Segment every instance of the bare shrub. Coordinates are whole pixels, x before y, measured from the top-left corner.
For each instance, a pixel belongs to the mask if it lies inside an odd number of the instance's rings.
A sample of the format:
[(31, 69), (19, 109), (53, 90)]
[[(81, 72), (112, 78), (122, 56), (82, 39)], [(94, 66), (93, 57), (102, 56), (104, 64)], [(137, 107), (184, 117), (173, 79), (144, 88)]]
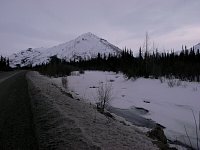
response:
[(176, 86), (181, 86), (182, 85), (182, 81), (180, 79), (176, 81)]
[(67, 77), (62, 77), (61, 81), (62, 79), (62, 83), (63, 87), (67, 89), (68, 85), (68, 82)]
[(200, 110), (199, 112), (199, 133), (200, 131)]
[(170, 88), (174, 87), (176, 84), (176, 80), (172, 78), (173, 79), (169, 79), (167, 83)]
[(135, 82), (138, 78), (137, 77), (133, 77), (132, 76), (131, 81)]
[(195, 115), (193, 109), (192, 111), (193, 117), (195, 125), (196, 136), (197, 140), (197, 149), (199, 149), (199, 142), (198, 131), (198, 127)]
[(185, 81), (183, 85), (181, 86), (185, 88), (187, 87), (187, 83)]
[(80, 72), (76, 71), (72, 71), (74, 72), (71, 72), (71, 76), (80, 76)]
[(186, 128), (184, 124), (184, 126), (185, 132), (187, 137), (190, 144), (190, 147), (192, 147), (192, 144), (189, 136)]
[(159, 77), (160, 83), (164, 83), (165, 82), (165, 78), (163, 77)]
[(168, 86), (171, 88), (175, 86), (179, 87), (180, 86), (182, 85), (182, 81), (179, 79), (174, 78), (176, 77), (170, 77), (167, 82)]
[(197, 91), (197, 87), (193, 87), (193, 91), (196, 92)]
[(97, 104), (97, 108), (100, 112), (104, 112), (104, 110), (107, 104), (109, 104), (110, 101), (112, 97), (112, 84), (107, 82), (106, 83), (100, 82), (99, 81), (99, 86), (97, 90), (97, 100), (98, 100)]
[[(198, 126), (196, 118), (193, 110), (191, 108), (192, 113), (195, 126), (196, 136), (196, 140), (197, 144), (196, 142), (196, 148), (199, 150), (199, 139)], [(192, 149), (195, 149), (192, 145), (190, 136), (189, 136), (186, 128), (184, 124), (184, 126), (185, 132), (189, 142)], [(200, 130), (200, 111), (199, 113), (199, 132)]]

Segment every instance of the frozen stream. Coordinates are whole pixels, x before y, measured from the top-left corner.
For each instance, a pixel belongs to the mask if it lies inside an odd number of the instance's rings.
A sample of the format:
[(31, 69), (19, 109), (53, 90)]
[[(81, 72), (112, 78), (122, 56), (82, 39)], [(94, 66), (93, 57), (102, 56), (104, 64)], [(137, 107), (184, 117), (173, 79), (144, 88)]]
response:
[[(174, 78), (175, 86), (171, 87), (168, 86), (169, 80), (165, 79), (161, 80), (157, 79), (149, 79), (139, 78), (135, 80), (132, 79), (128, 80), (124, 78), (123, 74), (117, 74), (112, 72), (90, 71), (85, 71), (84, 75), (77, 72), (74, 72), (71, 76), (67, 77), (69, 90), (76, 94), (76, 96), (90, 103), (97, 103), (97, 91), (100, 82), (103, 83), (108, 83), (112, 84), (112, 98), (110, 102), (110, 105), (115, 108), (112, 112), (118, 113), (118, 115), (124, 116), (127, 120), (131, 122), (135, 120), (138, 121), (138, 116), (137, 119), (129, 119), (136, 113), (133, 111), (133, 107), (142, 108), (149, 111), (147, 113), (140, 115), (143, 121), (145, 122), (150, 119), (166, 127), (164, 131), (167, 136), (170, 140), (178, 140), (183, 142), (189, 144), (189, 141), (186, 135), (184, 125), (192, 142), (193, 147), (197, 146), (196, 145), (196, 133), (194, 120), (192, 112), (193, 111), (198, 124), (199, 123), (200, 97), (200, 84), (193, 82), (176, 82), (179, 81)], [(61, 84), (61, 78), (56, 78), (58, 79), (53, 79), (59, 84)], [(200, 131), (198, 130), (199, 138), (200, 136)]]
[(137, 126), (149, 128), (154, 128), (156, 125), (155, 121), (154, 121), (150, 119), (148, 119), (142, 116), (143, 114), (144, 116), (147, 112), (146, 111), (134, 108), (128, 109), (122, 109), (113, 107), (109, 107), (109, 112), (114, 113), (119, 116), (124, 118), (128, 121)]

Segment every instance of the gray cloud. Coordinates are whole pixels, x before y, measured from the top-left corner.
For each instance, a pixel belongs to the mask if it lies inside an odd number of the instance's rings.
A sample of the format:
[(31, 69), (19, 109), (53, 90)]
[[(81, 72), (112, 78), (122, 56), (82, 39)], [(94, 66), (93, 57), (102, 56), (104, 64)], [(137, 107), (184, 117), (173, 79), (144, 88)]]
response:
[(143, 0), (127, 0), (123, 1), (119, 0), (103, 0), (99, 1), (95, 0), (46, 0), (16, 0), (14, 1), (0, 0), (0, 53), (5, 53), (10, 54), (29, 47), (39, 47), (43, 46), (47, 47), (68, 41), (83, 33), (90, 31), (106, 39), (121, 48), (126, 46), (136, 50), (143, 44), (145, 32), (148, 31), (150, 35), (150, 39), (156, 43), (160, 50), (174, 48), (178, 50), (182, 44), (188, 44), (189, 47), (199, 42), (200, 40), (198, 36), (200, 32), (200, 22), (199, 18), (200, 10), (198, 7), (200, 6), (200, 1), (194, 0), (170, 0), (166, 1), (162, 0), (153, 0), (149, 1)]

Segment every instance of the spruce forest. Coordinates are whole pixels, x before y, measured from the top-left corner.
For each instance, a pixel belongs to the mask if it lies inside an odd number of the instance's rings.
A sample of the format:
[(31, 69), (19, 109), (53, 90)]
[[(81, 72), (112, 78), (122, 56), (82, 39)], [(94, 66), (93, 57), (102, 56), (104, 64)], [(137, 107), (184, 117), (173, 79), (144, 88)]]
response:
[(7, 59), (1, 56), (0, 59), (0, 71), (9, 71), (11, 69), (9, 65), (9, 59)]
[(98, 54), (97, 57), (88, 59), (70, 60), (70, 62), (67, 62), (58, 58), (55, 56), (53, 56), (48, 64), (44, 64), (34, 67), (34, 69), (39, 71), (44, 74), (47, 74), (51, 76), (56, 76), (69, 75), (71, 71), (78, 70), (95, 70), (108, 71), (121, 72), (128, 78), (132, 78), (130, 77), (136, 78), (140, 77), (151, 78), (158, 78), (164, 76), (167, 78), (177, 78), (183, 80), (200, 82), (200, 55), (199, 48), (196, 52), (193, 47), (189, 50), (185, 47), (180, 53), (176, 53), (172, 51), (168, 53), (160, 53), (157, 51), (151, 53), (147, 52), (142, 53), (141, 47), (139, 50), (139, 54), (136, 58), (133, 54), (132, 51), (125, 48), (120, 54), (116, 54), (102, 55)]

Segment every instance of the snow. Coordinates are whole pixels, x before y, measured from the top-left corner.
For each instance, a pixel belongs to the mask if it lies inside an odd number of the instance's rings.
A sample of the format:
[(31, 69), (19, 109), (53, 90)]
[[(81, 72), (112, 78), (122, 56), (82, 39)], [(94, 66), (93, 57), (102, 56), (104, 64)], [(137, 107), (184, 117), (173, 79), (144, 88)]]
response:
[(46, 48), (38, 48), (34, 49), (28, 48), (30, 49), (24, 50), (16, 54), (14, 54), (9, 57), (10, 61), (10, 65), (11, 67), (15, 67), (17, 64), (21, 64), (21, 67), (26, 66), (31, 64), (35, 65), (36, 64), (35, 62), (39, 63), (37, 64), (44, 62), (40, 60), (37, 58), (40, 54), (41, 56), (41, 51), (42, 51)]
[(134, 126), (127, 125), (121, 124), (118, 120), (114, 120), (105, 116), (97, 111), (95, 107), (83, 101), (73, 99), (67, 96), (66, 92), (61, 88), (55, 84), (55, 81), (47, 77), (40, 75), (35, 72), (29, 72), (27, 76), (31, 101), (31, 105), (34, 116), (33, 120), (36, 128), (36, 133), (39, 144), (39, 149), (103, 149), (107, 150), (116, 149), (121, 149), (126, 150), (133, 149), (150, 150), (154, 150), (158, 149), (146, 135)]
[[(97, 102), (97, 89), (100, 82), (110, 82), (112, 85), (112, 99), (110, 104), (111, 106), (123, 109), (130, 109), (132, 106), (139, 107), (149, 110), (149, 112), (143, 117), (149, 118), (166, 127), (165, 133), (169, 139), (173, 140), (177, 139), (185, 143), (189, 143), (185, 133), (184, 126), (185, 126), (194, 146), (196, 145), (196, 140), (195, 125), (192, 113), (193, 110), (198, 123), (199, 116), (198, 116), (200, 109), (200, 84), (193, 82), (181, 82), (180, 86), (176, 86), (171, 88), (168, 85), (167, 80), (162, 84), (159, 79), (149, 79), (139, 78), (136, 80), (132, 79), (128, 80), (121, 74), (117, 74), (112, 72), (86, 71), (84, 74), (68, 76), (68, 86), (71, 91), (76, 94), (76, 96), (84, 99), (88, 102), (95, 103)], [(61, 84), (60, 79), (53, 79), (58, 81), (57, 83)], [(146, 104), (144, 101), (150, 102)]]
[(199, 49), (200, 51), (200, 43), (198, 43), (198, 44), (194, 46), (195, 51), (197, 51)]
[[(16, 54), (14, 54), (9, 57), (11, 66), (13, 67), (17, 64), (22, 64), (20, 65), (25, 66), (31, 64), (34, 66), (37, 64), (45, 63), (48, 62), (50, 57), (55, 55), (59, 58), (69, 61), (71, 58), (72, 60), (81, 58), (86, 59), (96, 56), (97, 56), (98, 53), (107, 55), (110, 53), (119, 53), (121, 50), (117, 47), (111, 44), (105, 40), (101, 38), (100, 38), (93, 34), (89, 32), (80, 36), (75, 39), (65, 43), (49, 48), (38, 48), (30, 50), (25, 50), (20, 52)], [(26, 62), (22, 62), (22, 60), (26, 60)]]

